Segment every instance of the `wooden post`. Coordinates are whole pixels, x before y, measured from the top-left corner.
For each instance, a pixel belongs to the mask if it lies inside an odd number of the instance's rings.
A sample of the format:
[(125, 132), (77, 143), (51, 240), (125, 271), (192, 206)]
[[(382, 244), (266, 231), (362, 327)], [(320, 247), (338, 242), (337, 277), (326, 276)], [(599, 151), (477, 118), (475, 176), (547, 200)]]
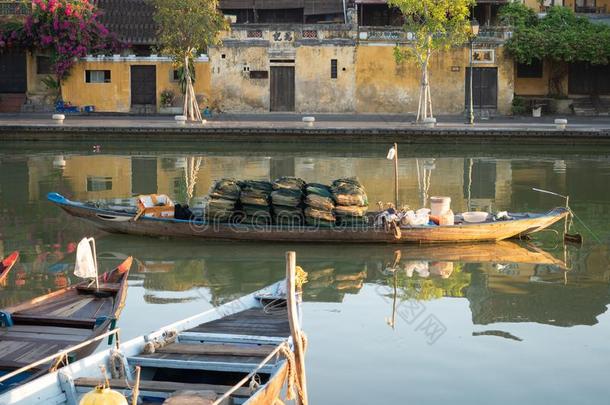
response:
[(296, 277), (296, 252), (290, 251), (286, 253), (286, 269), (287, 291), (287, 302), (289, 322), (294, 348), (297, 371), (297, 378), (299, 379), (302, 392), (302, 399), (298, 394), (296, 402), (299, 405), (308, 405), (308, 400), (305, 369), (304, 352), (302, 337), (300, 327), (300, 323), (297, 312)]
[(140, 380), (141, 367), (140, 366), (136, 366), (135, 368), (136, 374), (135, 378), (135, 382), (132, 393), (132, 405), (137, 405), (138, 403)]
[(398, 170), (398, 150), (397, 143), (394, 143), (394, 148), (395, 152), (394, 157), (394, 166), (395, 188), (395, 208), (397, 211), (400, 209), (399, 204), (399, 191)]

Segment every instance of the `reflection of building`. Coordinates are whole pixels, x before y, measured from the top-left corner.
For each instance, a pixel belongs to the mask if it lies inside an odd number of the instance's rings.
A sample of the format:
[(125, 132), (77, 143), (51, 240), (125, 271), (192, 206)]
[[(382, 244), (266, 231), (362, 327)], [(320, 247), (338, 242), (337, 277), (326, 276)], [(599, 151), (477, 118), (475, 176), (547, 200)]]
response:
[(597, 317), (606, 311), (610, 300), (607, 281), (598, 280), (579, 280), (578, 276), (572, 277), (569, 272), (565, 283), (563, 271), (552, 271), (539, 265), (521, 265), (503, 270), (506, 274), (501, 273), (491, 265), (482, 265), (481, 269), (472, 269), (472, 284), (468, 287), (466, 296), (470, 302), (473, 323), (485, 325), (500, 322), (533, 322), (558, 326), (593, 325), (597, 323)]
[[(80, 156), (67, 154), (62, 156), (62, 170), (54, 167), (50, 157), (5, 162), (0, 163), (7, 168), (0, 173), (0, 194), (3, 190), (11, 190), (13, 200), (42, 199), (47, 192), (58, 190), (57, 185), (62, 183), (61, 190), (69, 190), (70, 197), (85, 200), (120, 198), (152, 193), (167, 194), (179, 202), (186, 199), (186, 183), (185, 170), (187, 157), (182, 156), (146, 155), (130, 156), (98, 154)], [(297, 175), (309, 182), (329, 183), (338, 177), (357, 176), (366, 187), (371, 207), (378, 201), (388, 202), (393, 200), (393, 172), (391, 164), (383, 157), (308, 157), (207, 155), (202, 157), (195, 188), (194, 197), (205, 196), (214, 180), (229, 177), (241, 179), (273, 180), (281, 176)], [(510, 209), (513, 192), (512, 185), (514, 164), (507, 160), (483, 159), (473, 159), (472, 170), (469, 159), (457, 158), (417, 159), (413, 158), (402, 158), (399, 163), (399, 195), (402, 203), (416, 209), (421, 207), (424, 190), (422, 172), (427, 164), (429, 188), (425, 190), (427, 196), (446, 195), (452, 197), (452, 208), (456, 213), (467, 209), (469, 179), (471, 178), (470, 196), (474, 206), (483, 209), (501, 210)]]

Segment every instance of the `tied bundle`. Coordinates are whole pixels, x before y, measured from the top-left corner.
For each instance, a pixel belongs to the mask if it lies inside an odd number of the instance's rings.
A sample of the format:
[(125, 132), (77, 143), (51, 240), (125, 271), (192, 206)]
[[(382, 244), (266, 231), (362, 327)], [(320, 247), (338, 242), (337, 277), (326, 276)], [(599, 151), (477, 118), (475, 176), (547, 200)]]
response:
[(332, 197), (332, 192), (330, 187), (322, 184), (315, 183), (311, 183), (306, 186), (305, 191), (306, 196), (304, 202), (306, 207), (304, 211), (305, 220), (308, 225), (315, 226), (322, 226), (329, 227), (334, 225), (336, 220), (335, 216), (333, 212), (335, 205), (334, 201)]
[(230, 220), (234, 213), (236, 205), (240, 196), (240, 188), (236, 180), (232, 179), (221, 179), (214, 182), (209, 192), (207, 204), (207, 208), (205, 210), (205, 217), (212, 221), (226, 221)]
[(278, 179), (273, 183), (273, 191), (271, 194), (275, 223), (282, 225), (288, 224), (289, 225), (301, 224), (303, 217), (302, 203), (304, 194), (303, 191), (306, 185), (305, 181), (299, 178), (286, 176)]
[(241, 190), (240, 199), (241, 209), (245, 215), (244, 222), (255, 224), (271, 224), (271, 211), (270, 196), (273, 190), (273, 184), (267, 181), (245, 180), (239, 183)]
[(338, 225), (349, 226), (363, 226), (368, 224), (368, 219), (367, 215), (368, 207), (368, 199), (364, 188), (356, 176), (348, 178), (341, 178), (334, 181), (331, 186), (332, 196), (336, 204), (334, 210)]

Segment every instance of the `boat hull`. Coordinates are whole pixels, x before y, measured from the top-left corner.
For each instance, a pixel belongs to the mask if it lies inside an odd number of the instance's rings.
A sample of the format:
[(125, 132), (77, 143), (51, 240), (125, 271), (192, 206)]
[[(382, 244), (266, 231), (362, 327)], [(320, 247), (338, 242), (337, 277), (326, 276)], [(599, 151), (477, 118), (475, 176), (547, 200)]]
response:
[(177, 220), (173, 219), (143, 217), (134, 222), (132, 214), (101, 209), (68, 200), (58, 195), (49, 195), (49, 200), (56, 204), (69, 214), (82, 219), (107, 232), (158, 237), (183, 237), (216, 240), (318, 243), (384, 243), (389, 244), (412, 243), (453, 243), (492, 242), (529, 235), (544, 229), (565, 218), (569, 214), (565, 208), (558, 208), (543, 214), (520, 214), (522, 218), (511, 220), (473, 224), (467, 223), (449, 226), (436, 226), (402, 227), (399, 237), (381, 227), (332, 227), (257, 225)]

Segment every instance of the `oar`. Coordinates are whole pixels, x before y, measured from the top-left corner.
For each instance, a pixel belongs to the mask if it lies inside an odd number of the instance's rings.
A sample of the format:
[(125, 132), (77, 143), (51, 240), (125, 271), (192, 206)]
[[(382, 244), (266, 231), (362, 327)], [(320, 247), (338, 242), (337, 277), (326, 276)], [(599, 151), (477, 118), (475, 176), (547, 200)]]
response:
[(566, 202), (566, 208), (568, 211), (568, 216), (566, 216), (564, 228), (564, 241), (570, 243), (576, 244), (578, 245), (582, 245), (583, 241), (582, 235), (578, 233), (572, 234), (568, 233), (569, 229), (569, 217), (574, 215), (569, 205), (569, 196), (565, 196), (561, 194), (546, 190), (536, 188), (532, 188), (532, 190), (538, 192), (548, 194), (559, 197), (563, 198)]

